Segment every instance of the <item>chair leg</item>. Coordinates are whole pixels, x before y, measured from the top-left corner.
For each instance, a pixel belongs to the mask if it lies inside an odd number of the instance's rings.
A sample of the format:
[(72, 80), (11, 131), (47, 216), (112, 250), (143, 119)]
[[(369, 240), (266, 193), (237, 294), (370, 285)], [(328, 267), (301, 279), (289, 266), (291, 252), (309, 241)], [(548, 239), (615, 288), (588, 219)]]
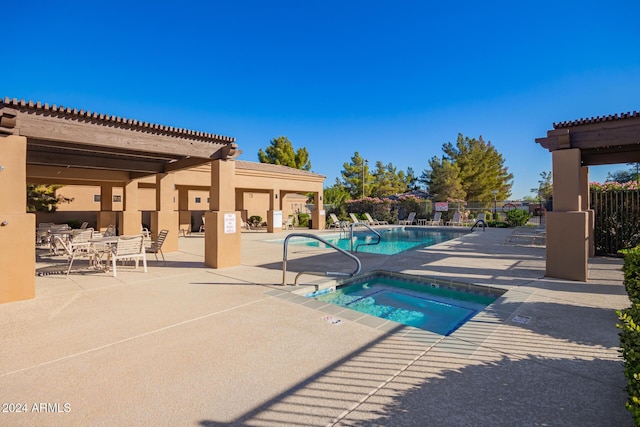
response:
[(147, 266), (146, 253), (144, 252), (142, 252), (142, 258), (144, 270), (145, 274), (147, 271)]
[(161, 249), (159, 249), (159, 251), (161, 254), (163, 261), (164, 263), (165, 261), (164, 255)]

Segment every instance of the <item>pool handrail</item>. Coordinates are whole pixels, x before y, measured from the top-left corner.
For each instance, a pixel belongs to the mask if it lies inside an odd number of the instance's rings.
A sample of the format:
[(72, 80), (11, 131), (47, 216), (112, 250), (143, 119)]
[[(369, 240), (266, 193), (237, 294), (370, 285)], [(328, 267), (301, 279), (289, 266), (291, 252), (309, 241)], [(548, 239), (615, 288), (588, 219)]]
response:
[(282, 285), (286, 287), (286, 267), (288, 243), (289, 239), (293, 237), (302, 237), (317, 240), (327, 245), (350, 258), (356, 262), (357, 266), (356, 270), (352, 273), (338, 272), (329, 272), (331, 271), (324, 272), (302, 271), (297, 274), (294, 280), (294, 285), (297, 286), (297, 282), (299, 277), (304, 274), (311, 275), (328, 276), (339, 276), (352, 277), (360, 273), (361, 269), (361, 262), (356, 256), (330, 243), (318, 236), (308, 233), (291, 233), (285, 238), (283, 246), (283, 276)]
[[(380, 243), (381, 239), (381, 235), (377, 231), (373, 229), (367, 224), (363, 222), (350, 223), (350, 237), (351, 251), (352, 253), (356, 252), (360, 246), (372, 245), (376, 245)], [(355, 226), (364, 226), (376, 235), (379, 239), (375, 242), (362, 243), (355, 246), (355, 251), (353, 245), (353, 237), (354, 231), (353, 231)]]

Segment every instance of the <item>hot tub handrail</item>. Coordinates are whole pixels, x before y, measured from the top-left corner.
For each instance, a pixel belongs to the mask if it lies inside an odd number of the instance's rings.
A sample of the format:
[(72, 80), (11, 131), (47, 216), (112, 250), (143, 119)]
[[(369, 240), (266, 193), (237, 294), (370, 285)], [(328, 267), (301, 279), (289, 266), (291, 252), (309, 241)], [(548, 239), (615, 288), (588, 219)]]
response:
[(352, 277), (360, 273), (361, 269), (361, 262), (356, 256), (330, 243), (318, 236), (308, 233), (291, 233), (285, 238), (283, 246), (283, 278), (282, 285), (286, 287), (286, 268), (288, 245), (289, 239), (293, 237), (303, 237), (317, 240), (327, 245), (355, 261), (357, 265), (357, 267), (354, 272), (350, 273), (336, 272), (323, 272), (303, 271), (298, 273), (295, 278), (294, 283), (297, 287), (297, 283), (299, 276), (305, 274), (327, 276), (345, 276)]
[[(381, 235), (375, 230), (371, 228), (368, 224), (361, 222), (350, 223), (350, 236), (351, 252), (357, 252), (357, 250), (360, 246), (371, 245), (376, 245), (380, 243), (381, 239)], [(376, 235), (378, 239), (374, 242), (363, 243), (356, 245), (356, 246), (354, 251), (353, 242), (354, 226), (360, 226), (364, 226)]]

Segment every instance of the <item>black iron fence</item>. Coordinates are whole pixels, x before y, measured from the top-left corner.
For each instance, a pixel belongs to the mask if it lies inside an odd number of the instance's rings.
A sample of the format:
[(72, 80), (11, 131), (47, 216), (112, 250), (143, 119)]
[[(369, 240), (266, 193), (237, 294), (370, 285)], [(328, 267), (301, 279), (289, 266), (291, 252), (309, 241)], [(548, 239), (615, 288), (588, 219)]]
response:
[(610, 190), (604, 191), (591, 189), (591, 207), (595, 212), (595, 229), (594, 234), (596, 255), (618, 255), (618, 250), (634, 247), (640, 244), (640, 190)]

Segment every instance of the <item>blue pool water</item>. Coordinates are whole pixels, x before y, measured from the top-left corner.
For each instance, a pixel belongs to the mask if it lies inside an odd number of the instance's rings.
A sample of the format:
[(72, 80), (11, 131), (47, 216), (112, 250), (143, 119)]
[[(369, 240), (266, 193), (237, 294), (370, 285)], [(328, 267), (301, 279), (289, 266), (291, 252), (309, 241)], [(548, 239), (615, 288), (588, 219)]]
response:
[(340, 286), (334, 291), (322, 291), (307, 295), (321, 301), (341, 306), (367, 314), (444, 335), (450, 334), (498, 298), (501, 291), (492, 290), (484, 292), (480, 286), (473, 286), (473, 290), (464, 290), (449, 282), (441, 285), (434, 280), (429, 283), (422, 280), (406, 280), (396, 277), (387, 277), (376, 274), (354, 283)]
[[(359, 252), (373, 253), (387, 255), (393, 255), (411, 249), (418, 247), (425, 247), (463, 236), (467, 232), (439, 230), (429, 230), (414, 228), (397, 227), (393, 228), (376, 230), (381, 233), (381, 240), (379, 244), (361, 246), (366, 243), (372, 243), (377, 240), (377, 236), (369, 231), (360, 231), (354, 232), (354, 238), (353, 247)], [(329, 235), (322, 235), (322, 238), (340, 248), (349, 251), (351, 248), (351, 243), (348, 235), (336, 233)], [(326, 248), (326, 245), (316, 240), (305, 238), (292, 238), (289, 244), (297, 244), (315, 247), (321, 247)]]

